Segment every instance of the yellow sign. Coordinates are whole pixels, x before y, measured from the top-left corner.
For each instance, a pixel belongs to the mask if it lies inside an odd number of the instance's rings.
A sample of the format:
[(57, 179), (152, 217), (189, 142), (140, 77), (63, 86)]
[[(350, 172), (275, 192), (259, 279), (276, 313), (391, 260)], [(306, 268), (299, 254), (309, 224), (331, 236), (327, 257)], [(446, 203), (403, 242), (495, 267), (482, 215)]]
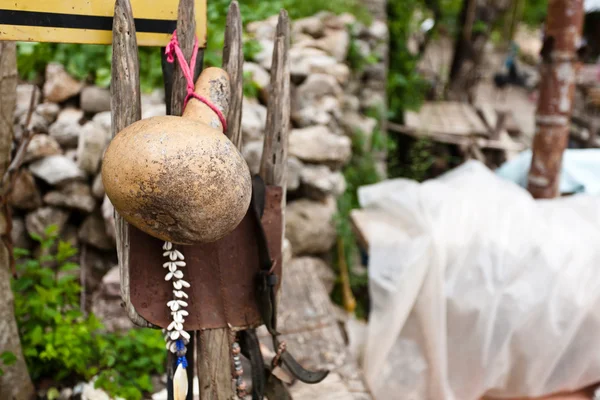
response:
[[(0, 0), (0, 40), (70, 43), (112, 44), (112, 26), (115, 0)], [(130, 0), (135, 21), (138, 46), (166, 46), (176, 27), (178, 0)], [(196, 30), (200, 47), (204, 47), (206, 40), (206, 0), (195, 0)]]

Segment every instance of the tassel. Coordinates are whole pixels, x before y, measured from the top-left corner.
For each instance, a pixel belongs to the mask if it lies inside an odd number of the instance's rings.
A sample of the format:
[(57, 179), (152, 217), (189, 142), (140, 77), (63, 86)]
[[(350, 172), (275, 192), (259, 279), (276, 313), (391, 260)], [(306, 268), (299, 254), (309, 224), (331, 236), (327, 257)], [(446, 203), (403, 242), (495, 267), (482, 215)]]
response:
[(173, 379), (173, 388), (174, 400), (186, 400), (188, 389), (188, 380), (187, 371), (183, 364), (184, 363), (179, 363), (176, 369)]

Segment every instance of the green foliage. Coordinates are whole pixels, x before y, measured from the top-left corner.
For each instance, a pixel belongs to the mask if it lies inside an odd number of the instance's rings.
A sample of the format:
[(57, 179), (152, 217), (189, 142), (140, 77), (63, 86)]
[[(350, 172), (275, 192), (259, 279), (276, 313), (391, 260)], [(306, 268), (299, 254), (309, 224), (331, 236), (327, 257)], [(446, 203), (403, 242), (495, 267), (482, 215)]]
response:
[[(17, 359), (13, 352), (5, 351), (4, 352), (0, 354), (0, 365), (9, 366), (13, 365), (16, 361)], [(0, 378), (4, 373), (4, 372), (2, 368), (0, 368)]]
[(253, 74), (247, 70), (243, 75), (243, 93), (245, 97), (250, 98), (257, 98), (260, 93), (260, 88), (258, 84), (253, 80)]
[(523, 9), (522, 17), (522, 21), (527, 25), (534, 28), (538, 28), (545, 21), (547, 10), (548, 4), (548, 0), (520, 0), (525, 2)]
[(150, 374), (163, 372), (165, 360), (164, 344), (159, 331), (145, 330), (136, 330), (123, 334), (106, 333), (101, 323), (93, 314), (85, 315), (79, 310), (79, 299), (81, 288), (74, 273), (80, 267), (69, 260), (78, 252), (67, 242), (58, 240), (56, 227), (49, 227), (43, 236), (31, 235), (41, 246), (40, 256), (34, 257), (26, 250), (15, 248), (15, 256), (19, 262), (17, 266), (18, 277), (12, 281), (12, 288), (15, 294), (15, 312), (25, 358), (32, 380), (53, 379), (57, 384), (72, 383), (74, 379), (88, 380), (97, 375), (96, 386), (105, 389), (109, 394), (130, 399), (141, 399), (143, 393), (151, 390)]
[(423, 100), (427, 84), (415, 70), (419, 59), (408, 51), (407, 43), (412, 32), (411, 24), (415, 11), (422, 8), (422, 0), (389, 0), (388, 5), (388, 25), (390, 37), (389, 64), (387, 91), (390, 117), (395, 120), (400, 120), (404, 110), (415, 109), (419, 107)]

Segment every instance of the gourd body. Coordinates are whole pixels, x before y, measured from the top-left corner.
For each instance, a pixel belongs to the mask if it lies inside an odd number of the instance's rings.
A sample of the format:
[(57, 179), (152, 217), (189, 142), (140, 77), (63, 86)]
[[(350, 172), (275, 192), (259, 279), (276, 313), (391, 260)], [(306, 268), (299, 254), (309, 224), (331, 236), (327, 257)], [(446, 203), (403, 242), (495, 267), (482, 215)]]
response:
[[(216, 241), (232, 231), (241, 221), (248, 210), (251, 194), (251, 181), (249, 169), (243, 157), (234, 145), (221, 131), (206, 124), (200, 114), (206, 111), (198, 100), (192, 99), (188, 105), (183, 117), (161, 116), (138, 121), (118, 133), (113, 139), (105, 153), (102, 168), (102, 178), (107, 195), (120, 215), (128, 222), (151, 236), (178, 244), (191, 244)], [(212, 115), (213, 126), (221, 127), (215, 123)]]

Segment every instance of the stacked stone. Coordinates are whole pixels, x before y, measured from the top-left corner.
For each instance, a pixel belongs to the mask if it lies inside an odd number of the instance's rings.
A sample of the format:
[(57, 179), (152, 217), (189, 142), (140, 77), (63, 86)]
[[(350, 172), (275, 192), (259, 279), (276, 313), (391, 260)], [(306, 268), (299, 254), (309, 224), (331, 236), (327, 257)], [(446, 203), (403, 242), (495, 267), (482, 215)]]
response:
[[(352, 137), (360, 130), (368, 139), (378, 127), (379, 120), (365, 115), (366, 110), (383, 107), (385, 103), (385, 58), (387, 31), (385, 23), (375, 21), (368, 27), (358, 23), (353, 15), (320, 13), (314, 16), (295, 21), (292, 28), (293, 36), (290, 53), (292, 84), (292, 110), (287, 183), (289, 200), (286, 216), (287, 251), (296, 256), (326, 254), (334, 245), (336, 234), (333, 218), (336, 212), (336, 199), (347, 189), (342, 169), (352, 158)], [(41, 235), (49, 225), (57, 225), (60, 237), (80, 250), (79, 260), (85, 267), (85, 280), (88, 299), (94, 299), (92, 310), (110, 326), (119, 329), (128, 327), (127, 317), (115, 318), (121, 315), (117, 271), (107, 272), (117, 264), (113, 208), (104, 192), (100, 176), (101, 158), (111, 137), (110, 94), (108, 89), (88, 85), (73, 78), (59, 64), (48, 64), (43, 89), (31, 84), (19, 84), (15, 124), (16, 142), (21, 138), (32, 93), (37, 97), (29, 128), (34, 132), (10, 200), (14, 210), (13, 238), (17, 247), (37, 250), (29, 234)], [(243, 66), (259, 90), (258, 98), (244, 98), (242, 126), (245, 156), (253, 173), (257, 173), (263, 146), (271, 60), (277, 15), (264, 21), (248, 24), (247, 33), (261, 43), (263, 50)], [(143, 118), (165, 114), (164, 91), (141, 95)], [(366, 57), (378, 60), (360, 71), (351, 71), (346, 59), (351, 42)]]
[[(352, 157), (352, 140), (359, 130), (368, 141), (382, 121), (369, 116), (375, 111), (382, 119), (385, 112), (385, 92), (387, 37), (387, 26), (384, 22), (376, 20), (368, 27), (360, 23), (350, 14), (335, 15), (323, 12), (314, 16), (294, 21), (292, 27), (292, 41), (289, 53), (292, 85), (292, 105), (287, 184), (289, 199), (286, 215), (286, 235), (294, 256), (325, 254), (334, 246), (336, 234), (333, 218), (337, 210), (336, 200), (347, 188), (342, 170)], [(266, 105), (268, 98), (269, 73), (277, 16), (247, 25), (248, 34), (261, 43), (262, 51), (244, 65), (244, 73), (251, 76), (260, 93), (257, 99), (244, 99), (242, 126), (244, 143), (243, 152), (253, 173), (259, 170), (266, 117)], [(347, 61), (350, 45), (358, 49), (360, 57), (372, 60), (362, 71), (351, 71)]]

